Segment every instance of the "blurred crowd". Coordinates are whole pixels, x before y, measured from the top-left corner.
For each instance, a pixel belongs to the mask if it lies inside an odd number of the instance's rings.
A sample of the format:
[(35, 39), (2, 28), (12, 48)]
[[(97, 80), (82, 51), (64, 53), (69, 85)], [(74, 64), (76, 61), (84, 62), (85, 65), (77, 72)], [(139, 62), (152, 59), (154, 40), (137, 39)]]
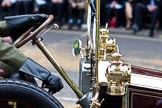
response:
[[(109, 25), (109, 27), (125, 27), (126, 30), (132, 30), (134, 34), (135, 34), (144, 28), (150, 29), (149, 30), (148, 36), (153, 37), (154, 35), (155, 30), (158, 29), (162, 28), (162, 1), (160, 0), (100, 0), (101, 4), (101, 17), (100, 15), (101, 23), (100, 21), (101, 26), (104, 26), (107, 22)], [(0, 19), (2, 19), (6, 16), (13, 15), (18, 15), (25, 14), (38, 13), (53, 14), (55, 17), (55, 21), (58, 25), (62, 26), (64, 24), (68, 24), (68, 28), (71, 29), (75, 25), (80, 29), (82, 25), (85, 21), (84, 19), (85, 11), (85, 0), (0, 0)]]
[(64, 23), (68, 23), (68, 25), (69, 29), (73, 29), (72, 28), (75, 24), (80, 30), (82, 23), (83, 25), (84, 14), (85, 8), (85, 4), (84, 0), (0, 0), (0, 20), (3, 20), (5, 16), (29, 14), (35, 14), (40, 13), (49, 14), (53, 14), (54, 16), (54, 22), (55, 22), (61, 27)]
[(144, 28), (150, 29), (149, 30), (148, 36), (153, 37), (154, 37), (154, 34), (155, 30), (160, 29), (162, 26), (162, 1), (160, 0), (101, 0), (101, 21), (101, 25), (107, 22), (108, 22), (110, 27), (117, 27), (124, 26), (126, 30), (127, 30), (131, 29), (135, 35), (138, 32)]

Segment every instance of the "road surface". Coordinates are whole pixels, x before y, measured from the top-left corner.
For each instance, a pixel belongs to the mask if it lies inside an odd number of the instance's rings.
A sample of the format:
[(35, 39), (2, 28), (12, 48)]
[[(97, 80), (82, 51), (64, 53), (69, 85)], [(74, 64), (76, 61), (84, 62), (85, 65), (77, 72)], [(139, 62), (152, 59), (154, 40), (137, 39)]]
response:
[[(162, 39), (160, 38), (151, 38), (140, 36), (127, 35), (119, 34), (110, 34), (111, 37), (115, 37), (119, 46), (120, 50), (121, 53), (124, 54), (124, 59), (125, 61), (135, 65), (141, 66), (148, 67), (153, 69), (162, 70)], [(72, 56), (72, 47), (74, 40), (79, 38), (80, 39), (84, 41), (85, 41), (86, 32), (81, 31), (77, 31), (57, 30), (51, 30), (50, 32), (46, 34), (43, 41), (54, 57), (55, 57), (59, 64), (63, 65), (62, 66), (70, 77), (78, 84), (78, 80), (79, 76), (78, 75), (79, 63), (80, 57), (76, 57)], [(28, 44), (19, 49), (22, 51), (28, 56), (32, 58), (39, 63), (51, 71), (56, 75), (62, 78), (56, 71), (53, 67), (36, 46), (32, 46), (30, 42), (28, 42)], [(55, 94), (56, 98), (57, 98), (62, 102), (65, 107), (66, 108), (72, 108), (76, 107), (76, 103), (77, 99), (76, 95), (74, 93), (64, 80), (63, 80), (65, 88), (59, 92)]]

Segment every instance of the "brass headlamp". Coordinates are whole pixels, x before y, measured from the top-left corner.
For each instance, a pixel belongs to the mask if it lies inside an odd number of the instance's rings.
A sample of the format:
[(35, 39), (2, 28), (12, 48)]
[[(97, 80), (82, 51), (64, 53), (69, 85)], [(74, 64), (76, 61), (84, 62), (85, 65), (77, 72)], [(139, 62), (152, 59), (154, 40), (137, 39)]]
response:
[(130, 82), (131, 66), (132, 65), (124, 63), (124, 60), (123, 62), (121, 58), (122, 56), (122, 55), (118, 53), (114, 53), (114, 55), (113, 53), (111, 59), (110, 63), (111, 63), (107, 68), (105, 76), (106, 76), (108, 83), (107, 93), (113, 95), (123, 95), (125, 94), (127, 90), (127, 86)]
[(99, 50), (99, 60), (102, 61), (106, 61), (110, 63), (110, 65), (108, 65), (106, 71), (105, 76), (107, 80), (107, 93), (111, 95), (124, 95), (126, 93), (127, 89), (126, 89), (128, 84), (130, 83), (131, 66), (130, 64), (126, 64), (123, 60), (122, 61), (123, 55), (119, 53), (119, 49), (117, 44), (116, 46), (116, 39), (114, 38), (110, 38), (109, 34), (109, 30), (106, 29), (108, 28), (102, 29), (104, 28), (100, 29), (99, 47), (98, 52)]

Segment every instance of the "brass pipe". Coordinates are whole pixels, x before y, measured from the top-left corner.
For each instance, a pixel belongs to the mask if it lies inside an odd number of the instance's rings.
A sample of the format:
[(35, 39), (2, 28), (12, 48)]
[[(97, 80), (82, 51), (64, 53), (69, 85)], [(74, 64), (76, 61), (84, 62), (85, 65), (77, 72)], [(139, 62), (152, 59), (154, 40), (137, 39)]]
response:
[(22, 46), (27, 42), (28, 42), (28, 41), (33, 39), (33, 43), (37, 45), (37, 46), (43, 53), (55, 68), (60, 74), (69, 85), (75, 93), (79, 99), (80, 98), (84, 95), (83, 94), (71, 78), (67, 75), (65, 71), (56, 60), (48, 50), (43, 43), (44, 42), (41, 42), (40, 38), (37, 39), (36, 37), (38, 33), (44, 29), (53, 19), (54, 18), (53, 15), (49, 15), (48, 19), (38, 28), (28, 36), (24, 39), (17, 43), (17, 44), (14, 46), (18, 48)]
[(98, 63), (99, 59), (98, 61), (99, 56), (98, 56), (99, 42), (99, 37), (100, 23), (100, 0), (96, 0), (96, 68), (95, 66), (96, 70), (95, 68), (96, 83), (98, 83)]
[(35, 43), (38, 47), (43, 53), (55, 68), (60, 74), (72, 89), (74, 91), (78, 98), (80, 98), (84, 95), (83, 94), (73, 80), (67, 75), (65, 71), (60, 65), (57, 61), (52, 55), (49, 51), (45, 46), (41, 40), (40, 39), (39, 37), (35, 42)]

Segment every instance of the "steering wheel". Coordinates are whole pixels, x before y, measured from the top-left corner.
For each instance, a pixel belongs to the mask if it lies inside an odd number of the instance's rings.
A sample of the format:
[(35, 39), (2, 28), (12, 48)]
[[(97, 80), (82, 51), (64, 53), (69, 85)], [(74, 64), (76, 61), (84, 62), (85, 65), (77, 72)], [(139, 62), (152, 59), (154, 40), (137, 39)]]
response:
[(18, 38), (18, 40), (15, 45), (16, 48), (19, 48), (25, 44), (29, 41), (35, 38), (38, 34), (39, 33), (46, 27), (48, 26), (46, 25), (49, 25), (52, 21), (54, 18), (54, 16), (52, 15), (48, 15), (48, 17), (46, 21), (43, 22), (45, 23), (43, 23), (37, 28), (33, 31), (31, 30), (35, 27), (32, 27), (27, 31), (24, 33), (20, 40)]

